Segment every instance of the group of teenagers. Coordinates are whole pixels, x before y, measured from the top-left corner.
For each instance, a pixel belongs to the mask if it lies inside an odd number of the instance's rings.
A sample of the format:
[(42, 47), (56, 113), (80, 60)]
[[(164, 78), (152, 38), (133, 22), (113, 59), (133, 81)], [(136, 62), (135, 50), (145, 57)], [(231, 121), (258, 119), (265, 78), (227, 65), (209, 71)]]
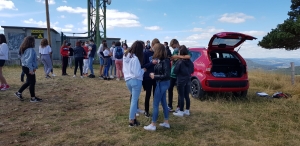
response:
[[(128, 47), (126, 43), (121, 44), (120, 42), (112, 42), (111, 48), (108, 47), (106, 40), (102, 40), (102, 42), (97, 51), (96, 46), (92, 39), (84, 42), (80, 41), (76, 42), (75, 48), (71, 48), (71, 44), (64, 41), (60, 49), (60, 53), (62, 57), (62, 76), (67, 75), (66, 70), (69, 63), (70, 68), (73, 59), (75, 63), (74, 73), (73, 77), (76, 77), (76, 73), (78, 68), (80, 69), (80, 77), (82, 78), (85, 76), (91, 78), (95, 78), (94, 68), (93, 70), (94, 59), (96, 55), (99, 56), (100, 69), (99, 72), (99, 78), (106, 80), (109, 80), (116, 77), (116, 81), (124, 78), (122, 69), (123, 65), (123, 54), (127, 51)], [(87, 74), (90, 69), (90, 75)]]
[[(132, 127), (140, 125), (137, 119), (137, 113), (142, 112), (146, 117), (150, 117), (149, 110), (149, 100), (153, 89), (153, 104), (152, 121), (148, 126), (144, 126), (144, 130), (155, 131), (159, 113), (159, 104), (161, 103), (163, 110), (164, 118), (164, 122), (159, 124), (160, 127), (170, 128), (169, 119), (169, 112), (173, 112), (173, 115), (181, 117), (190, 115), (190, 102), (189, 93), (191, 81), (190, 82), (191, 75), (194, 71), (194, 66), (192, 61), (190, 60), (191, 54), (186, 46), (179, 44), (178, 40), (174, 39), (170, 40), (170, 46), (174, 50), (172, 54), (168, 48), (168, 43), (161, 44), (158, 39), (153, 39), (150, 47), (150, 41), (148, 41), (146, 45), (143, 41), (135, 41), (132, 45), (124, 54), (123, 59), (123, 72), (127, 87), (131, 94), (129, 118), (129, 127)], [(145, 111), (139, 109), (138, 102), (142, 88), (146, 91), (145, 100)], [(173, 99), (173, 89), (175, 85), (177, 86), (178, 96), (178, 103), (177, 108), (174, 112), (172, 105)], [(168, 90), (169, 100), (168, 104), (166, 97), (167, 90)], [(184, 103), (186, 103), (186, 106), (184, 110)]]
[[(168, 47), (168, 43), (161, 44), (158, 39), (153, 39), (150, 46), (150, 41), (145, 42), (141, 41), (135, 41), (129, 49), (127, 45), (122, 47), (120, 42), (113, 42), (112, 48), (108, 48), (104, 40), (99, 48), (98, 55), (101, 53), (100, 65), (103, 64), (104, 70), (103, 72), (100, 71), (100, 77), (109, 78), (108, 72), (109, 64), (112, 64), (112, 57), (114, 57), (118, 79), (123, 77), (126, 83), (127, 88), (131, 94), (130, 102), (129, 123), (129, 127), (139, 126), (140, 124), (137, 119), (137, 113), (144, 113), (145, 117), (150, 117), (149, 110), (149, 104), (152, 91), (153, 93), (153, 104), (152, 121), (148, 126), (144, 126), (144, 130), (155, 131), (159, 113), (159, 103), (163, 106), (164, 122), (159, 124), (160, 127), (170, 128), (169, 119), (169, 112), (173, 112), (173, 115), (181, 117), (186, 115), (190, 115), (190, 102), (189, 93), (191, 81), (190, 80), (191, 75), (194, 71), (194, 66), (191, 60), (191, 54), (186, 46), (179, 44), (178, 40), (174, 39), (170, 40), (170, 46), (174, 50), (172, 54)], [(20, 87), (18, 91), (13, 93), (23, 102), (22, 92), (29, 87), (30, 95), (30, 102), (39, 102), (43, 100), (35, 96), (36, 70), (38, 67), (38, 59), (37, 54), (34, 49), (35, 47), (35, 38), (31, 36), (26, 36), (20, 46), (20, 55), (22, 67), (22, 72), (27, 78), (25, 83)], [(96, 46), (92, 40), (84, 42), (77, 41), (76, 46), (73, 50), (75, 60), (74, 77), (76, 77), (77, 68), (80, 67), (80, 76), (86, 75), (88, 69), (91, 71), (90, 78), (95, 78), (92, 65), (96, 51)], [(48, 43), (47, 39), (42, 39), (39, 48), (39, 53), (41, 61), (44, 65), (45, 78), (50, 78), (50, 74), (53, 69), (51, 55), (52, 57), (52, 50)], [(0, 33), (0, 72), (1, 90), (7, 90), (9, 87), (2, 73), (2, 68), (6, 60), (8, 60), (8, 48), (5, 36)], [(60, 50), (62, 57), (62, 75), (67, 75), (66, 70), (68, 63), (70, 44), (65, 41)], [(138, 102), (142, 88), (146, 91), (145, 100), (145, 111), (139, 109)], [(178, 95), (178, 103), (175, 111), (171, 103), (173, 102), (173, 89), (176, 84)], [(166, 97), (167, 89), (168, 91), (168, 104)], [(187, 104), (184, 110), (184, 103)]]

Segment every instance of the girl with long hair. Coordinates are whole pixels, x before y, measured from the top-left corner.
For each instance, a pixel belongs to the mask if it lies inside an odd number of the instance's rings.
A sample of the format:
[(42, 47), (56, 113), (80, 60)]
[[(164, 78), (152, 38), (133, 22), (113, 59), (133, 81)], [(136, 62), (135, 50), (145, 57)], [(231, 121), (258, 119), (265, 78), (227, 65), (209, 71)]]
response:
[(6, 60), (8, 60), (8, 49), (9, 51), (8, 46), (6, 40), (6, 38), (4, 34), (0, 34), (0, 84), (1, 82), (0, 86), (0, 90), (6, 90), (10, 88), (11, 87), (7, 84), (6, 80), (3, 75), (2, 69), (4, 65)]
[(158, 118), (159, 106), (160, 101), (161, 103), (163, 108), (164, 118), (164, 122), (159, 124), (159, 126), (167, 128), (170, 128), (169, 121), (168, 123), (169, 118), (169, 114), (168, 107), (166, 99), (166, 92), (170, 85), (170, 72), (171, 68), (170, 65), (170, 61), (167, 55), (167, 52), (163, 44), (158, 43), (153, 46), (152, 46), (154, 50), (153, 59), (157, 59), (157, 63), (154, 67), (154, 72), (150, 73), (150, 78), (155, 80), (156, 82), (156, 86), (154, 95), (153, 108), (152, 123), (147, 126), (143, 126), (145, 130), (154, 131), (156, 130), (156, 123)]
[(30, 36), (26, 36), (28, 37), (25, 37), (20, 47), (21, 56), (22, 68), (23, 72), (26, 74), (27, 78), (26, 82), (24, 83), (18, 91), (19, 92), (15, 92), (15, 95), (22, 101), (24, 100), (22, 96), (22, 92), (29, 86), (29, 89), (31, 97), (30, 102), (39, 102), (43, 100), (35, 96), (35, 91), (36, 77), (35, 72), (38, 67), (37, 60), (37, 55), (34, 49), (35, 45), (35, 41), (34, 37)]
[(41, 60), (41, 61), (44, 65), (44, 69), (45, 77), (48, 78), (52, 78), (49, 75), (49, 74), (51, 71), (53, 67), (52, 66), (52, 62), (51, 58), (52, 50), (48, 43), (48, 40), (44, 38), (44, 39), (41, 40), (41, 43), (39, 47), (39, 52)]
[[(144, 75), (143, 80), (143, 87), (146, 92), (145, 97), (145, 104), (144, 102), (145, 110), (145, 114), (144, 112), (145, 117), (150, 117), (149, 108), (151, 93), (152, 91), (154, 97), (154, 93), (156, 86), (156, 81), (150, 78), (150, 73), (153, 72), (154, 72), (154, 67), (157, 63), (155, 59), (153, 59), (154, 49), (155, 48), (151, 47), (148, 51), (144, 51), (144, 63), (142, 66), (142, 67), (147, 69), (147, 70)], [(154, 45), (161, 42), (156, 38), (152, 40), (152, 42), (151, 46), (155, 46)]]
[(130, 49), (128, 49), (127, 53), (126, 51), (123, 57), (123, 71), (126, 84), (132, 96), (130, 107), (129, 118), (129, 127), (137, 126), (140, 124), (139, 123), (136, 118), (137, 107), (137, 103), (141, 92), (142, 85), (143, 75), (146, 70), (145, 68), (141, 69), (141, 64), (143, 64), (143, 44), (139, 41), (135, 41), (132, 45)]

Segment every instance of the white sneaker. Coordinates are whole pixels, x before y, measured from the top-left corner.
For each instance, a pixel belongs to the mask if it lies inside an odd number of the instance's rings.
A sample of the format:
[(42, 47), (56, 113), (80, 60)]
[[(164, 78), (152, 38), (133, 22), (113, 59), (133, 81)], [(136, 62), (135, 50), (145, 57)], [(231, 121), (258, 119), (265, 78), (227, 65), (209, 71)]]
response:
[(183, 117), (184, 116), (184, 112), (182, 111), (177, 111), (179, 112), (174, 112), (173, 114), (174, 116)]
[(163, 122), (165, 123), (160, 123), (159, 126), (167, 128), (170, 128), (170, 124)]
[(82, 78), (83, 78), (83, 76), (79, 76)]
[(118, 78), (115, 80), (120, 81), (120, 79)]
[(144, 129), (150, 131), (155, 131), (156, 130), (156, 126), (154, 126), (151, 124), (147, 125), (149, 126), (144, 126)]
[(139, 116), (139, 113), (136, 113), (136, 116)]
[(189, 110), (185, 110), (184, 112), (184, 116), (185, 115), (189, 116), (190, 114)]
[(75, 76), (77, 75), (73, 75), (73, 78), (77, 77)]
[(110, 75), (110, 78), (113, 79), (115, 77), (112, 75)]
[(53, 74), (51, 75), (54, 77), (57, 75)]
[(178, 106), (175, 111), (176, 113), (180, 111), (180, 108)]

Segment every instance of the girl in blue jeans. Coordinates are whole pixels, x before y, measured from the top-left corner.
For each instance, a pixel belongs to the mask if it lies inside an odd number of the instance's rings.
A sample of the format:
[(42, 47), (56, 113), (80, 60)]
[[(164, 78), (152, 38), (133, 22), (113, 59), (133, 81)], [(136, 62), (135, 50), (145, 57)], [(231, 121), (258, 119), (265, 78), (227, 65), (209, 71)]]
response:
[(141, 69), (141, 65), (143, 60), (143, 44), (139, 41), (135, 41), (132, 45), (130, 49), (124, 54), (123, 59), (123, 68), (124, 78), (126, 82), (128, 89), (132, 95), (131, 104), (130, 103), (129, 122), (129, 127), (137, 126), (140, 124), (139, 123), (136, 118), (137, 107), (137, 103), (139, 98), (142, 86), (143, 75), (146, 70), (147, 69)]
[(144, 127), (145, 130), (154, 131), (156, 130), (156, 123), (158, 118), (159, 106), (160, 101), (161, 103), (163, 108), (164, 118), (164, 123), (161, 123), (158, 125), (166, 128), (170, 128), (169, 122), (168, 121), (169, 117), (168, 104), (167, 106), (166, 96), (166, 92), (170, 85), (170, 61), (168, 57), (167, 58), (167, 53), (165, 48), (163, 44), (158, 43), (153, 46), (154, 53), (153, 58), (157, 60), (153, 61), (157, 63), (154, 67), (154, 73), (150, 73), (150, 78), (156, 80), (156, 86), (154, 96), (153, 104), (153, 108), (152, 123), (149, 125)]
[(107, 47), (107, 43), (105, 42), (104, 41), (103, 46), (104, 52), (103, 50), (104, 57), (103, 55), (105, 62), (104, 67), (105, 65), (104, 72), (104, 80), (108, 80), (110, 79), (109, 74), (109, 70), (111, 63), (111, 59), (112, 53), (111, 53), (109, 48)]

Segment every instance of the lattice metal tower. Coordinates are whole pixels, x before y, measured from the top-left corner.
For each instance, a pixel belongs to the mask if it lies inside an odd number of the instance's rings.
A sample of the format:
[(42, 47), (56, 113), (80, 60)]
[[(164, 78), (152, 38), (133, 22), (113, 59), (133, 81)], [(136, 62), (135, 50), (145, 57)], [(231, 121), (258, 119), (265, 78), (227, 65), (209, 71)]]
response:
[(94, 39), (95, 42), (97, 46), (99, 46), (101, 41), (101, 40), (106, 39), (106, 5), (111, 3), (111, 0), (87, 0), (87, 4), (88, 4), (87, 8), (88, 22), (88, 37)]

